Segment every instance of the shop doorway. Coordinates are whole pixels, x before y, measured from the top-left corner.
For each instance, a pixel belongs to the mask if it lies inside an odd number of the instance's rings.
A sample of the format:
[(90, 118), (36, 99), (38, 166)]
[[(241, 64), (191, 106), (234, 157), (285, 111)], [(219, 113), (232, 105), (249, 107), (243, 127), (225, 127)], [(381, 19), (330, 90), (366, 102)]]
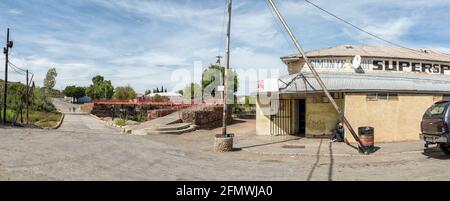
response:
[(306, 101), (305, 99), (301, 99), (299, 100), (298, 101), (298, 130), (298, 135), (302, 137), (305, 137), (306, 135)]

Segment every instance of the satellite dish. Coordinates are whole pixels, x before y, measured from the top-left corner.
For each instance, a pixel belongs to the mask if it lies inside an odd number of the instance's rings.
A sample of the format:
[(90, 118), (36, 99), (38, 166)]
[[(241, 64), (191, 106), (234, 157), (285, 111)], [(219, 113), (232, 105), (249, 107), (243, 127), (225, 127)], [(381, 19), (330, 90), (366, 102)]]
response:
[(358, 69), (361, 65), (362, 59), (360, 55), (356, 55), (353, 60), (352, 64), (354, 69)]

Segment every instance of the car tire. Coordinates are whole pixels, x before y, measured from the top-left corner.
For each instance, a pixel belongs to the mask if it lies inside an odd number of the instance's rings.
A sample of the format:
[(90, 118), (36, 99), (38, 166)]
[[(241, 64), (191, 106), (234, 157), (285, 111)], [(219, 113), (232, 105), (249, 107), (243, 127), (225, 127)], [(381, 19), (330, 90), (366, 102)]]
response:
[(446, 144), (440, 144), (439, 147), (445, 154), (450, 155), (450, 149), (448, 145)]

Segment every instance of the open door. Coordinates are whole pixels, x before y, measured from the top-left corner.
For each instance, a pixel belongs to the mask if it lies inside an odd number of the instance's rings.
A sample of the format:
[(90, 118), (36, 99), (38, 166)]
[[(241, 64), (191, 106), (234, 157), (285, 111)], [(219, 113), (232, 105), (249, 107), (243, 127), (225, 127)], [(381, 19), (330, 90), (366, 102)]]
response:
[(302, 99), (298, 100), (298, 110), (299, 108), (298, 116), (299, 114), (298, 121), (299, 127), (298, 134), (299, 136), (304, 137), (306, 136), (306, 101), (305, 99)]

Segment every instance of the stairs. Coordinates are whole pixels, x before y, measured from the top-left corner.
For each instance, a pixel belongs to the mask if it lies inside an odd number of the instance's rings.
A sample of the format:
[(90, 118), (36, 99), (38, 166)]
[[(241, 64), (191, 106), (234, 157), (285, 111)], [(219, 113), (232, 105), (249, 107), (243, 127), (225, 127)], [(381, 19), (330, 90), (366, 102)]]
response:
[(176, 124), (165, 125), (157, 127), (149, 128), (145, 129), (146, 133), (150, 135), (157, 134), (167, 134), (178, 135), (189, 132), (195, 131), (197, 127), (196, 125), (192, 125), (191, 123), (174, 123)]
[(190, 123), (182, 123), (180, 116), (180, 111), (172, 114), (149, 121), (141, 124), (137, 126), (131, 127), (129, 133), (136, 135), (152, 135), (163, 134), (180, 135), (184, 133), (195, 131), (197, 128), (197, 126)]

